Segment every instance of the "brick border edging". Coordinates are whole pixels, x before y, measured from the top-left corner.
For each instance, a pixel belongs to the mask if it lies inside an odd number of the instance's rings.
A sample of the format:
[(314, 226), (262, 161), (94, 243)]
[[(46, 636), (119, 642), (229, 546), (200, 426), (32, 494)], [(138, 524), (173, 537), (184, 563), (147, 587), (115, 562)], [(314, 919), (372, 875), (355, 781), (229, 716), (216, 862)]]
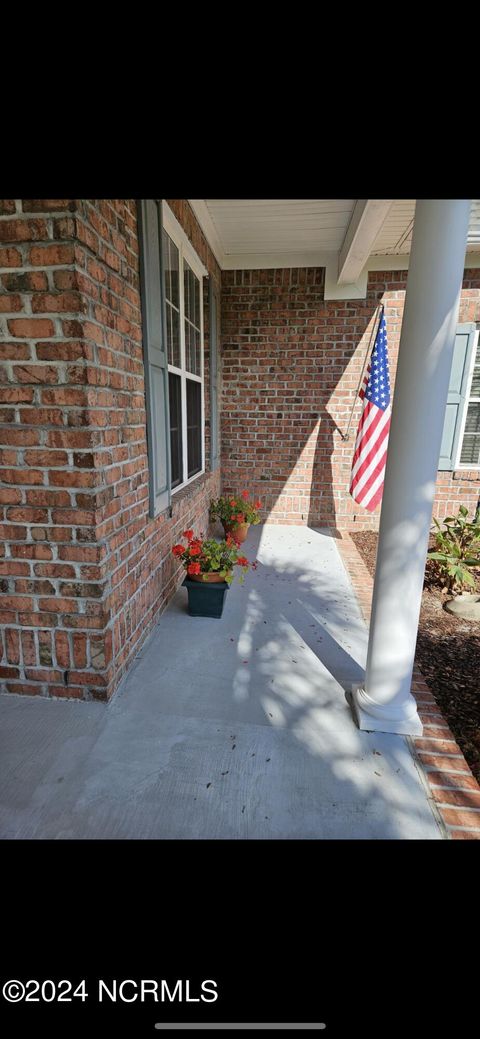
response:
[[(419, 715), (425, 731), (422, 737), (411, 739), (417, 763), (427, 782), (431, 798), (444, 826), (448, 839), (480, 839), (480, 787), (452, 733), (449, 726), (420, 669), (419, 665), (415, 662), (411, 691), (417, 702)], [(348, 531), (342, 531), (337, 543), (341, 557), (346, 568), (367, 625), (370, 619), (373, 580)]]

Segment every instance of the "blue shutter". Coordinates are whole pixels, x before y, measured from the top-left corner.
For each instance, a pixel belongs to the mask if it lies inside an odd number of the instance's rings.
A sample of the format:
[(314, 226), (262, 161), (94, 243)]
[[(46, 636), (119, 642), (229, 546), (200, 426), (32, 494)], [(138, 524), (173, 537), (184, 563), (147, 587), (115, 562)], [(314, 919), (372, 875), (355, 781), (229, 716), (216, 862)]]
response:
[(219, 464), (219, 414), (218, 395), (219, 341), (219, 309), (217, 292), (212, 277), (210, 277), (209, 290), (209, 335), (210, 357), (210, 459), (211, 469), (215, 470)]
[(171, 498), (170, 477), (168, 368), (165, 344), (165, 306), (163, 286), (162, 229), (162, 207), (161, 200), (148, 199), (139, 201), (138, 210), (140, 246), (140, 269), (142, 312), (143, 345), (146, 391), (147, 431), (150, 497), (150, 516), (155, 517), (169, 506)]
[(471, 323), (458, 326), (456, 333), (449, 389), (438, 469), (443, 471), (448, 470), (453, 470), (458, 449), (458, 445), (464, 412), (467, 402), (468, 383), (472, 352), (475, 340), (476, 325)]

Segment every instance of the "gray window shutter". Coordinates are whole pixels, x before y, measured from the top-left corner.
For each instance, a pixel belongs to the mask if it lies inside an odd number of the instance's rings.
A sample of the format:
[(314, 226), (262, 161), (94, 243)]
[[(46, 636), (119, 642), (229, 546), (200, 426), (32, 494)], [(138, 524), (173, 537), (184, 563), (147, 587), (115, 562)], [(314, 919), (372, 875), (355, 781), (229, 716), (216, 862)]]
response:
[(448, 470), (453, 470), (458, 449), (458, 445), (464, 412), (467, 402), (466, 398), (472, 351), (475, 340), (476, 324), (468, 323), (457, 327), (448, 395), (438, 469), (443, 471)]
[(161, 200), (148, 199), (139, 201), (138, 209), (140, 240), (140, 264), (144, 360), (146, 389), (147, 430), (150, 496), (150, 517), (156, 516), (168, 507), (171, 499), (170, 482), (170, 459), (169, 442), (170, 434), (168, 396), (168, 371), (164, 333), (165, 325), (163, 281), (162, 238), (162, 207)]
[(220, 447), (219, 442), (219, 413), (218, 390), (219, 346), (219, 308), (217, 291), (212, 278), (210, 276), (209, 289), (209, 322), (210, 364), (210, 406), (211, 412), (210, 419), (211, 469), (215, 470), (219, 464)]

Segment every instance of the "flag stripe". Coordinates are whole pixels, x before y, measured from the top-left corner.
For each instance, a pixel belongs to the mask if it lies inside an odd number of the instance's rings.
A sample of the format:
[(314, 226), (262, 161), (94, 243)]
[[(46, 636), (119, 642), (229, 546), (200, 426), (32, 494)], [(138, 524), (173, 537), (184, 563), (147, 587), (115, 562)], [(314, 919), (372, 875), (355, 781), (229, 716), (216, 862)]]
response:
[(365, 460), (374, 452), (378, 441), (382, 441), (384, 437), (388, 432), (390, 420), (390, 409), (383, 413), (376, 408), (375, 425), (374, 429), (370, 428), (370, 435), (361, 442), (354, 458), (354, 463), (352, 467), (352, 477), (355, 477), (358, 471), (362, 466)]
[(382, 499), (391, 417), (387, 337), (385, 318), (383, 313), (378, 328), (372, 355), (364, 377), (359, 395), (363, 402), (362, 412), (360, 417), (352, 462), (349, 491), (354, 501), (373, 512)]
[(372, 482), (376, 477), (381, 468), (385, 466), (385, 459), (388, 443), (386, 439), (380, 447), (379, 447), (371, 461), (360, 476), (355, 484), (353, 484), (351, 492), (356, 501), (362, 502), (363, 498), (368, 491)]

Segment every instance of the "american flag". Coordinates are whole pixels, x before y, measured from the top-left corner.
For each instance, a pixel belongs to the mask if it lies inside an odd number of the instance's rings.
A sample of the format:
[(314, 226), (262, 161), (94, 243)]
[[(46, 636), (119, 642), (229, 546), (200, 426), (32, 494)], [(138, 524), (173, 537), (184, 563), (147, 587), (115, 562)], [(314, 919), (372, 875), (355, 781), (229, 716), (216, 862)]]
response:
[(351, 471), (350, 493), (355, 501), (370, 511), (374, 511), (382, 498), (389, 432), (391, 419), (390, 390), (386, 323), (383, 310), (372, 354), (359, 395), (363, 400), (363, 408), (359, 423)]

